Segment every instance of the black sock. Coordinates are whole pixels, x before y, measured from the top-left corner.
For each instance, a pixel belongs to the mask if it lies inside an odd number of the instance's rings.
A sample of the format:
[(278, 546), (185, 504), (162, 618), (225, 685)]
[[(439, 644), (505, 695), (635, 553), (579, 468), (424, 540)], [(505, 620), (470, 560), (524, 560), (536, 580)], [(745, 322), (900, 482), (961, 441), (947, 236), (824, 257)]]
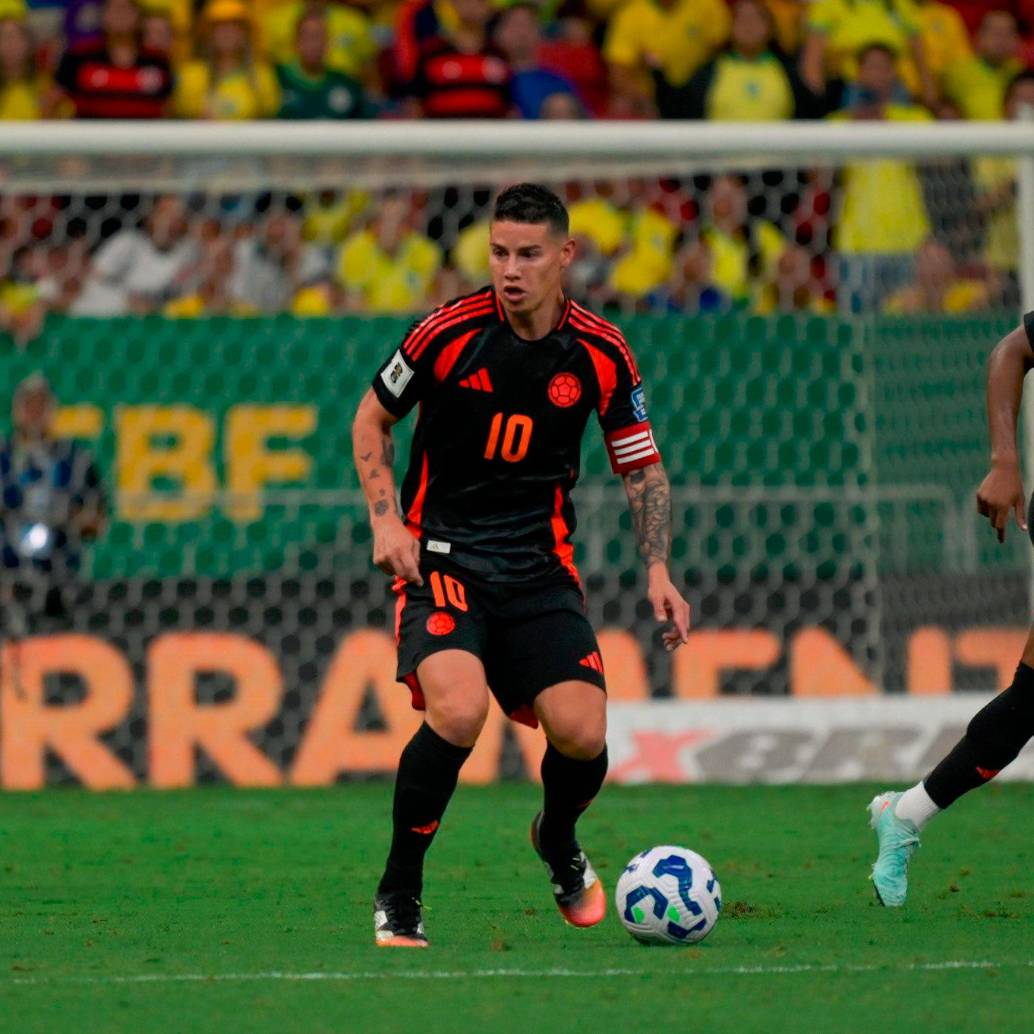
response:
[(963, 738), (923, 782), (927, 792), (938, 808), (946, 808), (968, 791), (984, 784), (1014, 760), (1034, 733), (1034, 669), (1021, 662), (1009, 688), (997, 696), (973, 717)]
[(579, 817), (588, 807), (602, 786), (608, 767), (607, 747), (595, 758), (590, 760), (573, 759), (562, 754), (549, 744), (543, 757), (541, 765), (544, 799), (543, 814), (539, 832), (540, 844), (547, 860), (553, 857), (563, 860), (575, 841), (575, 826)]
[(459, 773), (472, 748), (456, 746), (445, 740), (424, 722), (402, 752), (396, 776), (393, 810), (393, 837), (385, 871), (378, 888), (378, 893), (403, 892), (421, 896), (424, 858), (456, 787)]

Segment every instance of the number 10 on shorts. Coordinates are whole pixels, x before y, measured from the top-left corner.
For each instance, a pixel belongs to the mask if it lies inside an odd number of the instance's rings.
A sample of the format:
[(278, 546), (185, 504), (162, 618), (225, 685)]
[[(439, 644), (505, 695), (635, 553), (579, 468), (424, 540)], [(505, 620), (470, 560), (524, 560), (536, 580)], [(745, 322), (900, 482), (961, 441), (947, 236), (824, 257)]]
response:
[(444, 608), (449, 604), (459, 611), (467, 612), (468, 608), (464, 585), (449, 575), (442, 576), (439, 572), (435, 571), (431, 573), (429, 580), (435, 604), (437, 608)]

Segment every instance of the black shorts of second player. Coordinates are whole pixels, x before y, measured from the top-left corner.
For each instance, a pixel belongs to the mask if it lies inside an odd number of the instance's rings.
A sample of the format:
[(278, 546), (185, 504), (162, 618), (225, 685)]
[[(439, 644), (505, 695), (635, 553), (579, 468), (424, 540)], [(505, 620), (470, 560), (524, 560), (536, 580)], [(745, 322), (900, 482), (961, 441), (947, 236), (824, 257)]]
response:
[(481, 582), (451, 565), (426, 561), (422, 564), (423, 586), (409, 584), (397, 587), (398, 680), (411, 688), (414, 708), (424, 709), (424, 697), (415, 671), (421, 662), (438, 651), (454, 649), (470, 652), (482, 661), (489, 687), (506, 715), (534, 727), (533, 701), (542, 690), (564, 681), (581, 680), (606, 689), (597, 638), (586, 616), (581, 592), (571, 581), (543, 585), (492, 585)]

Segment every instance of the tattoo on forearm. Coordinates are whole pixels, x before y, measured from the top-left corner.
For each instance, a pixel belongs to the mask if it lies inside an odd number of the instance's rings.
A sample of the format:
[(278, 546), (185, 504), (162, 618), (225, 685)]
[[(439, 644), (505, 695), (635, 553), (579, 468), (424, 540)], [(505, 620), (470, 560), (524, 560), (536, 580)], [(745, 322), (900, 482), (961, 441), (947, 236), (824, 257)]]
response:
[(671, 503), (670, 488), (664, 472), (655, 466), (631, 472), (625, 479), (633, 525), (639, 554), (647, 566), (656, 561), (667, 562), (670, 554), (671, 530)]
[(393, 512), (397, 513), (397, 506), (394, 498), (393, 481), (392, 467), (395, 454), (394, 446), (389, 433), (384, 433), (381, 437), (379, 450), (375, 440), (364, 439), (356, 450), (356, 460), (361, 482), (370, 501), (372, 514), (378, 518)]

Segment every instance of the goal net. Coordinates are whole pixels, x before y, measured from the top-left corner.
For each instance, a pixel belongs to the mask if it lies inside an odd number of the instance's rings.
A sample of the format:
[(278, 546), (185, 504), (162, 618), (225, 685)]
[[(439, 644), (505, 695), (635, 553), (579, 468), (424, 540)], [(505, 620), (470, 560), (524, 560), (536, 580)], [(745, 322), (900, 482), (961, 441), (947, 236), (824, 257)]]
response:
[[(385, 577), (372, 568), (365, 509), (350, 462), (350, 418), (376, 367), (417, 314), (487, 281), (487, 220), (498, 188), (521, 179), (548, 183), (567, 201), (578, 246), (570, 292), (620, 324), (636, 352), (674, 495), (673, 571), (694, 605), (694, 639), (671, 658), (661, 649), (622, 494), (592, 427), (584, 447), (576, 556), (616, 702), (922, 694), (997, 687), (1009, 678), (1028, 611), (1029, 545), (1016, 534), (1001, 548), (980, 524), (971, 497), (984, 471), (983, 367), (991, 344), (1017, 324), (1023, 302), (1031, 140), (1025, 127), (777, 126), (375, 126), (352, 130), (254, 125), (11, 129), (0, 142), (0, 360), (9, 388), (40, 370), (58, 398), (57, 430), (92, 450), (109, 500), (109, 521), (55, 609), (27, 603), (23, 626), (9, 621), (0, 658), (0, 786), (76, 780), (99, 786), (223, 779), (250, 784), (321, 783), (390, 770), (415, 719), (394, 676), (394, 604)], [(479, 780), (531, 772), (535, 747), (522, 733), (494, 720), (468, 777)]]

